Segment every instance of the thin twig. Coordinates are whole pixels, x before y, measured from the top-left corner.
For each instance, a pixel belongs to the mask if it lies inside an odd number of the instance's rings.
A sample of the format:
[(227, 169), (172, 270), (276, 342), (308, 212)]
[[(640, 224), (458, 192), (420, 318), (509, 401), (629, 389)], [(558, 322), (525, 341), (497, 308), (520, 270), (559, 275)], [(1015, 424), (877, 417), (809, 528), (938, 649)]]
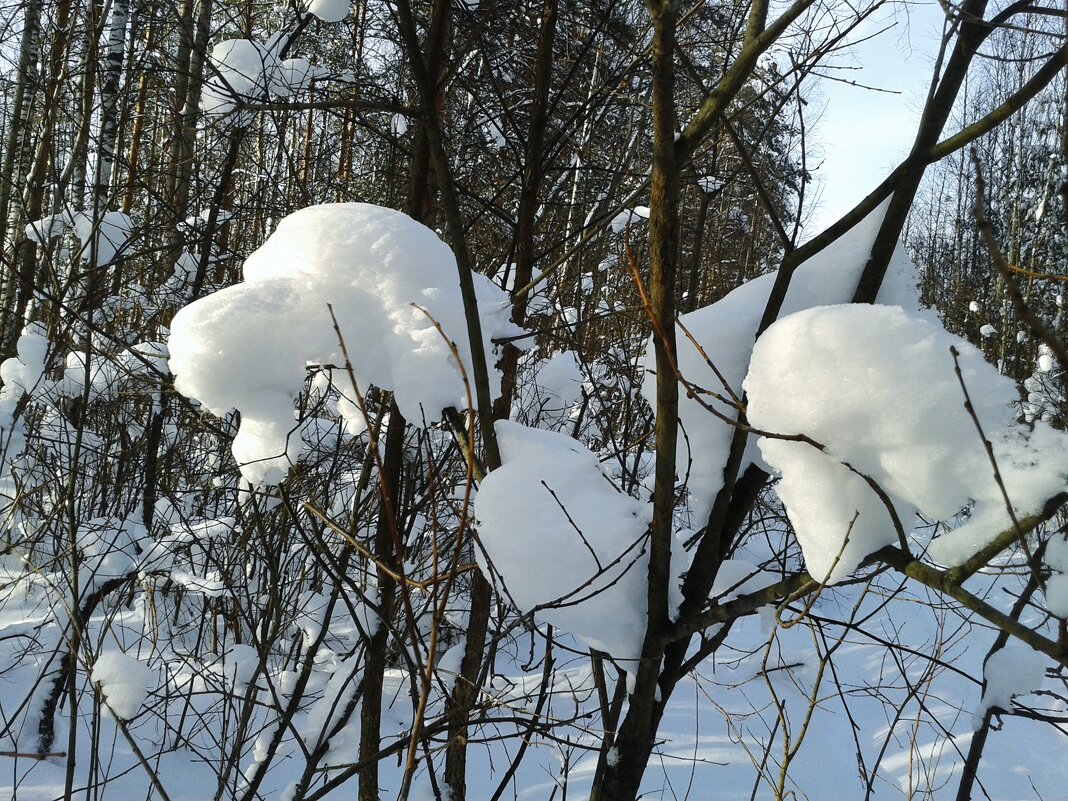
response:
[[(834, 571), (848, 546), (853, 529), (861, 513), (857, 509), (849, 523), (845, 537), (825, 577), (819, 581), (814, 591), (806, 586), (787, 596), (775, 611), (776, 622), (782, 629), (789, 629), (796, 625), (805, 618), (828, 584), (830, 576)], [(786, 608), (795, 598), (799, 598), (808, 595), (808, 597), (802, 610), (790, 620), (785, 620), (782, 615)]]
[[(950, 350), (954, 363), (954, 370), (965, 399), (964, 406), (976, 428), (987, 455), (993, 471), (993, 476), (1002, 496), (1007, 511), (1018, 539), (1030, 563), (1033, 558), (1025, 536), (1003, 480), (991, 442), (986, 436), (973, 404), (962, 374), (958, 359), (959, 353), (955, 346), (951, 346)], [(1044, 583), (1039, 577), (1040, 585), (1044, 588)]]
[(565, 516), (569, 523), (578, 535), (593, 558), (599, 571), (603, 572), (604, 568), (596, 552), (590, 544), (580, 528), (571, 516), (553, 489), (542, 479), (540, 482), (549, 493)]

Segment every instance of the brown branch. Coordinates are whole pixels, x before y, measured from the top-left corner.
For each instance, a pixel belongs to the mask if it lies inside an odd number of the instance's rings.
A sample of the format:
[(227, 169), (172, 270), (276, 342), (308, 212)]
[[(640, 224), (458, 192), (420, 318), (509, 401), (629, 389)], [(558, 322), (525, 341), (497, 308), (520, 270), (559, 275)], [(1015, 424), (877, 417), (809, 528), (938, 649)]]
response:
[(899, 572), (944, 595), (951, 597), (963, 606), (986, 620), (1000, 630), (1008, 633), (1034, 649), (1049, 656), (1060, 664), (1068, 666), (1068, 654), (1062, 645), (1021, 624), (952, 581), (950, 573), (931, 566), (912, 558), (895, 546), (887, 546), (873, 554), (871, 559), (881, 561)]
[(66, 758), (67, 752), (57, 752), (41, 753), (29, 752), (7, 751), (0, 751), (0, 757), (20, 759), (29, 759), (38, 761), (42, 761), (49, 758)]

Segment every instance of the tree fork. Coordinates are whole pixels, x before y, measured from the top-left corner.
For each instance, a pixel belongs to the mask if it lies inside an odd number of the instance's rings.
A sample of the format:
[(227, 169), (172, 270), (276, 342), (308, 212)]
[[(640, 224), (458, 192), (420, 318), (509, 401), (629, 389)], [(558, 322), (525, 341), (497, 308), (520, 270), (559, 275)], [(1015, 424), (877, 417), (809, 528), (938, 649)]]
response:
[(918, 189), (927, 165), (926, 158), (911, 158), (925, 153), (935, 146), (952, 109), (972, 59), (979, 47), (996, 25), (983, 20), (987, 0), (965, 0), (959, 11), (960, 29), (951, 55), (941, 79), (932, 84), (910, 155), (910, 164), (900, 178), (871, 250), (870, 257), (861, 275), (853, 299), (857, 303), (874, 303)]

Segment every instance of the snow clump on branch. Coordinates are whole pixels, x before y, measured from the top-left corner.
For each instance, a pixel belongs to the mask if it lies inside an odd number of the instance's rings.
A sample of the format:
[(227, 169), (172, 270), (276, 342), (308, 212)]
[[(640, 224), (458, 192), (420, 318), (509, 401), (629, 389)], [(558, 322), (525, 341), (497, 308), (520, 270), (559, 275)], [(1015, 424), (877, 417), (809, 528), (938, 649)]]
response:
[[(989, 456), (976, 428), (977, 419), (991, 444), (1004, 486), (1018, 519), (1034, 513), (1064, 488), (1068, 462), (1065, 434), (1040, 423), (1030, 432), (1014, 423), (1017, 394), (1013, 382), (987, 363), (978, 349), (947, 332), (938, 322), (894, 306), (852, 304), (811, 309), (788, 316), (769, 328), (756, 345), (746, 381), (748, 421), (758, 429), (783, 435), (804, 434), (826, 448), (825, 453), (812, 443), (764, 437), (758, 442), (763, 458), (783, 477), (776, 489), (785, 504), (814, 579), (836, 581), (848, 576), (867, 554), (898, 540), (886, 506), (861, 475), (875, 481), (892, 503), (908, 535), (914, 509), (933, 520), (949, 520), (968, 507), (967, 520), (932, 543), (929, 553), (944, 564), (959, 564), (1013, 524)], [(973, 411), (966, 410), (961, 381), (967, 389)]]
[[(484, 575), (500, 575), (505, 593), (521, 611), (535, 611), (538, 619), (576, 635), (591, 647), (613, 655), (626, 670), (633, 671), (640, 656), (647, 614), (648, 548), (645, 537), (653, 507), (619, 491), (605, 478), (596, 455), (566, 434), (530, 428), (506, 420), (495, 424), (503, 465), (489, 474), (481, 484), (473, 506), (483, 551), (476, 551)], [(686, 569), (681, 548), (675, 548), (677, 577)], [(674, 605), (682, 600), (676, 583)]]
[[(254, 484), (278, 483), (302, 452), (293, 402), (312, 366), (346, 364), (328, 306), (332, 306), (360, 393), (372, 385), (394, 391), (399, 409), (409, 421), (436, 420), (444, 407), (466, 405), (466, 394), (451, 344), (466, 363), (471, 349), (453, 254), (434, 232), (400, 212), (364, 203), (313, 205), (284, 218), (266, 242), (243, 263), (244, 281), (187, 305), (173, 319), (169, 345), (176, 388), (219, 416), (236, 407), (243, 417), (232, 449), (246, 479)], [(515, 334), (505, 293), (483, 276), (475, 274), (474, 279), (488, 363), (493, 364), (491, 339)], [(346, 379), (341, 391), (354, 402), (355, 392)]]
[[(1039, 423), (1030, 434), (1015, 424), (1017, 394), (1011, 381), (999, 375), (973, 346), (947, 333), (932, 311), (920, 310), (915, 268), (899, 243), (892, 257), (876, 305), (833, 306), (850, 302), (886, 208), (885, 203), (840, 238), (796, 268), (777, 322), (753, 345), (776, 276), (772, 273), (747, 282), (714, 304), (680, 317), (677, 365), (685, 386), (680, 388), (678, 466), (689, 487), (688, 508), (694, 525), (704, 524), (722, 483), (746, 376), (748, 424), (781, 436), (802, 434), (826, 447), (826, 453), (806, 442), (751, 437), (740, 470), (754, 464), (783, 476), (777, 485), (813, 577), (834, 582), (849, 576), (868, 554), (900, 539), (887, 506), (864, 477), (884, 490), (907, 536), (917, 510), (932, 519), (949, 521), (964, 510), (966, 521), (931, 544), (931, 556), (951, 565), (965, 560), (1012, 523), (988, 456), (964, 403), (949, 348), (957, 347), (964, 380), (1018, 516), (1032, 514), (1064, 488), (1068, 462), (1065, 435)], [(648, 372), (642, 394), (655, 405), (656, 378), (651, 339), (643, 361)]]
[(145, 662), (117, 650), (107, 650), (98, 656), (91, 671), (91, 678), (94, 684), (98, 684), (105, 703), (104, 710), (106, 716), (113, 715), (123, 720), (129, 720), (136, 716), (148, 695), (148, 686), (153, 677), (153, 671)]
[[(716, 495), (723, 485), (723, 468), (727, 461), (735, 427), (725, 421), (737, 419), (737, 407), (759, 324), (776, 278), (774, 272), (748, 281), (715, 303), (682, 316), (678, 340), (677, 368), (695, 390), (691, 395), (687, 387), (680, 387), (678, 455), (679, 471), (688, 475), (689, 505), (693, 526), (704, 526)], [(871, 245), (887, 208), (885, 203), (836, 241), (798, 266), (794, 273), (779, 317), (819, 305), (848, 302), (870, 253)], [(878, 301), (918, 309), (917, 272), (900, 243), (892, 256)], [(641, 392), (655, 409), (656, 379), (651, 339), (642, 362), (648, 373)], [(741, 469), (752, 463), (762, 464), (752, 438)]]
[(310, 0), (307, 7), (308, 13), (316, 17), (321, 21), (327, 23), (335, 23), (343, 21), (351, 11), (352, 5), (351, 0)]

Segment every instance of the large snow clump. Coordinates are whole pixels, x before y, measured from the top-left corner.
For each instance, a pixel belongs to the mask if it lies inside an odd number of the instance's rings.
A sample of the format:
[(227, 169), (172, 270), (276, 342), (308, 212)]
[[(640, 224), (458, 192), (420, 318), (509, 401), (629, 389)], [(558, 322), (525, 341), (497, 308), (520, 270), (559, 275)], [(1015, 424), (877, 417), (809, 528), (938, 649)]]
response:
[[(679, 330), (677, 365), (683, 377), (697, 387), (719, 395), (718, 399), (707, 393), (692, 398), (685, 388), (680, 388), (678, 456), (679, 472), (688, 475), (689, 504), (695, 528), (705, 524), (716, 494), (723, 487), (723, 473), (735, 427), (709, 412), (706, 404), (732, 421), (739, 415), (733, 398), (740, 398), (742, 381), (746, 374), (756, 334), (775, 279), (774, 272), (749, 281), (715, 303), (682, 316), (680, 321), (693, 340)], [(852, 296), (886, 209), (885, 203), (839, 239), (795, 269), (780, 316), (818, 305), (848, 302)], [(894, 252), (879, 297), (879, 303), (902, 305), (913, 310), (919, 307), (916, 269), (900, 244)], [(648, 371), (642, 392), (654, 408), (656, 396), (653, 351), (651, 340), (642, 362)], [(745, 464), (760, 458), (752, 447)]]
[[(478, 558), (485, 576), (501, 575), (505, 592), (521, 611), (536, 611), (537, 619), (574, 634), (595, 649), (612, 654), (626, 670), (633, 670), (641, 651), (647, 612), (648, 550), (645, 535), (651, 516), (651, 506), (618, 491), (602, 473), (597, 456), (569, 436), (504, 421), (495, 424), (503, 465), (484, 478), (475, 500), (474, 511), (484, 552)], [(675, 604), (682, 597), (675, 586)], [(682, 557), (682, 548), (675, 548), (674, 555)], [(680, 563), (676, 576), (686, 568)]]
[(1039, 423), (1032, 432), (1014, 424), (1016, 392), (1013, 382), (996, 371), (973, 346), (947, 332), (937, 321), (893, 306), (851, 304), (815, 308), (793, 314), (772, 325), (756, 344), (744, 387), (748, 397), (748, 420), (755, 428), (778, 434), (805, 434), (827, 449), (825, 453), (810, 443), (763, 437), (758, 442), (765, 461), (782, 476), (778, 488), (814, 579), (837, 581), (849, 575), (867, 554), (898, 539), (886, 506), (858, 473), (875, 480), (894, 504), (908, 534), (914, 509), (933, 520), (949, 520), (968, 506), (968, 517), (959, 527), (932, 542), (930, 554), (950, 565), (962, 561), (1013, 524), (990, 460), (965, 401), (950, 348), (957, 350), (960, 374), (985, 435), (990, 440), (1007, 492), (1018, 517), (1033, 513), (1064, 488), (1068, 461), (1065, 435)]
[[(306, 58), (279, 59), (276, 51), (284, 38), (274, 37), (266, 44), (247, 39), (231, 39), (220, 41), (211, 50), (211, 74), (205, 82), (200, 108), (207, 114), (221, 116), (231, 112), (236, 104), (263, 100), (270, 95), (284, 98), (307, 88), (319, 72)], [(348, 4), (334, 0), (314, 0), (312, 6), (321, 6), (320, 14), (342, 14), (338, 19), (343, 19)], [(313, 7), (310, 12), (317, 13)]]
[[(933, 541), (929, 554), (943, 563), (960, 563), (1012, 523), (988, 455), (967, 411), (949, 348), (959, 350), (962, 374), (996, 458), (1017, 516), (1033, 513), (1064, 488), (1068, 464), (1065, 435), (1039, 423), (1031, 433), (1015, 425), (1017, 393), (1011, 380), (999, 375), (971, 345), (947, 333), (932, 312), (919, 309), (915, 268), (899, 243), (875, 305), (827, 306), (850, 302), (885, 212), (885, 203), (855, 227), (795, 270), (778, 322), (764, 333), (754, 351), (754, 340), (775, 279), (774, 273), (750, 280), (716, 303), (680, 317), (677, 366), (689, 386), (681, 388), (679, 407), (678, 473), (687, 479), (692, 526), (703, 525), (721, 486), (745, 381), (748, 422), (758, 429), (785, 435), (804, 434), (827, 447), (826, 453), (804, 442), (752, 437), (741, 468), (755, 462), (783, 476), (778, 486), (814, 578), (837, 581), (849, 575), (869, 553), (899, 540), (889, 510), (864, 477), (872, 479), (885, 491), (907, 535), (918, 510), (930, 519), (948, 521), (964, 511), (964, 524)], [(642, 393), (655, 404), (655, 368), (651, 341), (643, 360), (648, 372)]]
[[(464, 405), (466, 393), (448, 338), (466, 363), (471, 354), (455, 261), (450, 249), (429, 229), (399, 212), (365, 203), (315, 205), (288, 216), (243, 266), (244, 281), (186, 306), (173, 319), (169, 345), (176, 388), (219, 416), (236, 407), (241, 413), (241, 424), (232, 449), (246, 479), (254, 483), (278, 482), (302, 451), (292, 404), (311, 366), (346, 364), (327, 306), (332, 306), (361, 393), (371, 384), (394, 391), (399, 409), (409, 421), (436, 420), (444, 407)], [(516, 333), (509, 321), (507, 298), (488, 278), (475, 274), (475, 284), (489, 364), (493, 364), (491, 338)], [(343, 393), (352, 398), (352, 387), (342, 386)]]
[(331, 23), (335, 23), (344, 20), (351, 10), (352, 5), (351, 0), (310, 0), (307, 9), (309, 13), (319, 18), (322, 22)]
[(97, 215), (82, 211), (65, 211), (29, 223), (25, 228), (26, 237), (41, 245), (47, 245), (51, 240), (64, 234), (65, 230), (72, 229), (81, 244), (76, 256), (83, 261), (92, 261), (95, 266), (104, 267), (114, 262), (119, 255), (126, 251), (132, 238), (135, 226), (131, 217), (124, 212), (107, 212)]

